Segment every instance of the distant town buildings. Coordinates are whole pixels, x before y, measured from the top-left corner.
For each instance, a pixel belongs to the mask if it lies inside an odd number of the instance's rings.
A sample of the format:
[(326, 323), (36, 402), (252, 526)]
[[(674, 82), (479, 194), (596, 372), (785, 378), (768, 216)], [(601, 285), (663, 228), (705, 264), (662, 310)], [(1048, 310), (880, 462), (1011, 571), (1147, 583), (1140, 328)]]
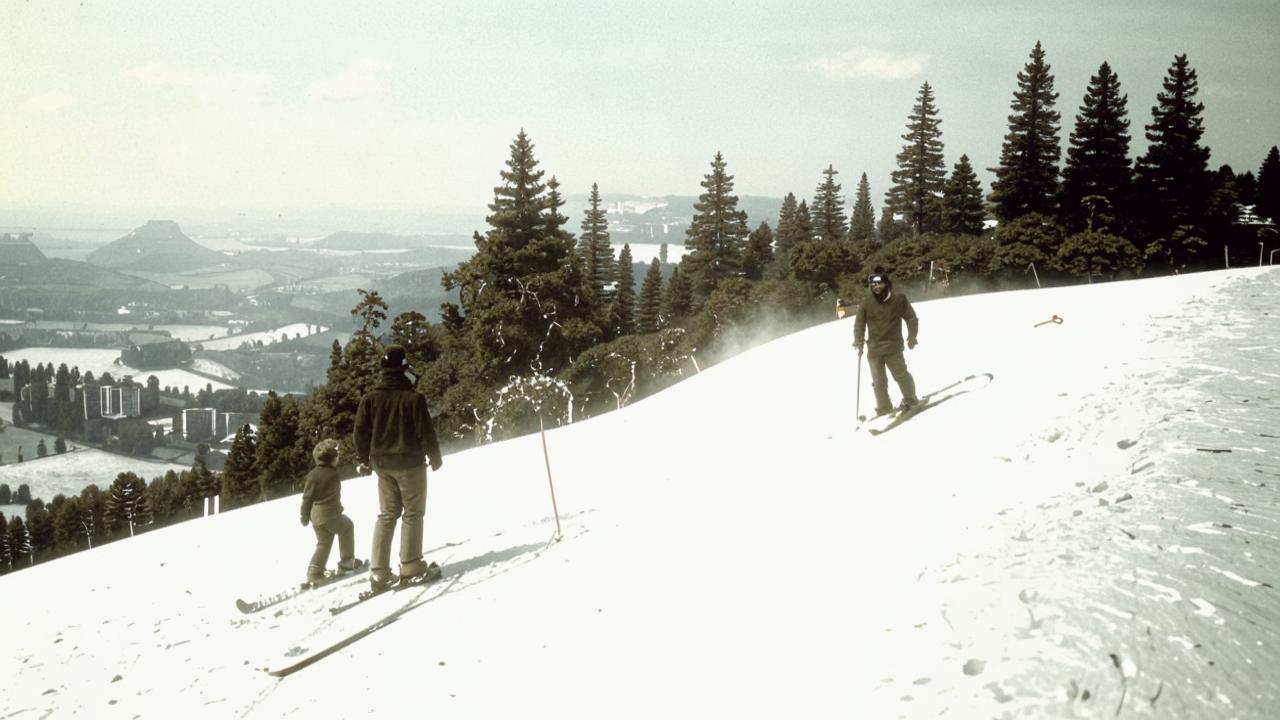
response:
[(90, 384), (83, 386), (81, 397), (85, 420), (134, 418), (142, 415), (141, 387), (133, 384), (101, 386)]
[(228, 412), (220, 412), (213, 408), (194, 408), (183, 410), (174, 417), (173, 432), (180, 435), (189, 443), (215, 443), (227, 442), (244, 425), (254, 425), (258, 419), (256, 413)]

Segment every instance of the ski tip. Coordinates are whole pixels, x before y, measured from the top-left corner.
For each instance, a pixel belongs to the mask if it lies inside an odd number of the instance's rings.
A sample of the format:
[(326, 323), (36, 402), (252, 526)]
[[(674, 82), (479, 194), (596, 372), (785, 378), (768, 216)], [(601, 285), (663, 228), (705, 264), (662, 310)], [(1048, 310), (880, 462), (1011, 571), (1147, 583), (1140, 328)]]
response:
[(239, 611), (247, 614), (253, 612), (253, 605), (241, 599), (236, 599), (236, 605)]

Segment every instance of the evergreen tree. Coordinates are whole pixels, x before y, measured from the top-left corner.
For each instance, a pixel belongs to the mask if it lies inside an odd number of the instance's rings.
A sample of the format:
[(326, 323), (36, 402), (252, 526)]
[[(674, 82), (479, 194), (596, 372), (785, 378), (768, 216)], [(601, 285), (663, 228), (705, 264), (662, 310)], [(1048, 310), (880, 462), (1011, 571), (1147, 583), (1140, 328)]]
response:
[(839, 241), (844, 239), (848, 232), (844, 209), (845, 202), (842, 194), (842, 186), (834, 180), (838, 173), (831, 164), (823, 172), (823, 181), (818, 185), (811, 210), (814, 232), (818, 239)]
[(802, 230), (797, 222), (798, 204), (794, 193), (787, 193), (782, 202), (779, 214), (775, 243), (774, 262), (775, 270), (773, 274), (777, 276), (784, 276), (788, 273), (790, 253), (797, 245), (806, 239), (801, 234)]
[(1148, 249), (1149, 253), (1159, 252), (1176, 268), (1184, 267), (1196, 260), (1203, 245), (1203, 230), (1210, 198), (1212, 180), (1208, 165), (1210, 151), (1200, 143), (1203, 134), (1202, 103), (1197, 102), (1198, 80), (1185, 55), (1177, 55), (1169, 70), (1152, 111), (1152, 123), (1146, 126), (1147, 151), (1138, 161), (1136, 170), (1142, 215), (1149, 239), (1156, 241)]
[(593, 183), (589, 199), (589, 206), (584, 215), (576, 251), (583, 264), (583, 270), (586, 281), (599, 298), (606, 299), (606, 289), (615, 282), (617, 273), (614, 265), (614, 258), (609, 236), (606, 212), (602, 207), (597, 184)]
[(909, 233), (907, 224), (895, 216), (894, 212), (887, 203), (883, 206), (877, 228), (878, 241), (882, 247)]
[(562, 227), (566, 221), (557, 208), (562, 204), (553, 180), (546, 184), (533, 152), (534, 146), (522, 129), (511, 145), (507, 168), (499, 173), (503, 183), (495, 188), (486, 235), (475, 234), (476, 254), (443, 276), (445, 290), (458, 290), (461, 308), (445, 306), (446, 314), (458, 317), (468, 351), (478, 361), (460, 369), (467, 374), (459, 380), (476, 387), (493, 387), (511, 377), (522, 377), (534, 372), (553, 374), (567, 365), (572, 355), (598, 340), (602, 331), (590, 320), (595, 308), (582, 300), (588, 295), (584, 277), (573, 257), (574, 240)]
[(980, 184), (967, 155), (962, 155), (946, 184), (943, 193), (941, 221), (941, 229), (947, 233), (967, 235), (981, 235), (984, 229), (985, 212)]
[(57, 509), (53, 512), (54, 534), (54, 546), (57, 551), (64, 552), (73, 552), (79, 549), (78, 544), (79, 538), (83, 536), (81, 522), (83, 515), (82, 503), (78, 497), (72, 497), (57, 505)]
[(1058, 133), (1060, 116), (1054, 108), (1058, 95), (1054, 90), (1054, 80), (1041, 45), (1037, 40), (1028, 63), (1017, 76), (1018, 86), (1011, 103), (1012, 114), (1008, 118), (1009, 130), (1004, 139), (999, 166), (993, 169), (996, 177), (992, 184), (991, 198), (997, 218), (1003, 223), (1029, 213), (1053, 214), (1058, 191), (1057, 182), (1057, 166), (1061, 153)]
[(662, 281), (661, 264), (656, 257), (651, 262), (641, 285), (641, 289), (636, 308), (636, 331), (641, 334), (656, 332), (659, 328), (661, 308)]
[(258, 475), (255, 468), (257, 454), (257, 444), (252, 428), (246, 424), (238, 429), (228, 452), (221, 475), (221, 503), (228, 509), (254, 503), (261, 495), (261, 488), (257, 479)]
[[(1236, 175), (1235, 182), (1240, 201), (1243, 205), (1256, 206), (1258, 201), (1257, 180), (1252, 170)], [(1280, 166), (1280, 155), (1277, 155), (1277, 165)]]
[(83, 511), (88, 519), (91, 527), (91, 533), (94, 529), (105, 534), (109, 534), (105, 516), (105, 496), (94, 483), (81, 490), (79, 497)]
[(1280, 151), (1273, 145), (1267, 155), (1259, 169), (1256, 182), (1255, 213), (1260, 216), (1269, 219), (1273, 222), (1280, 223)]
[(0, 569), (7, 572), (12, 569), (13, 558), (14, 556), (11, 544), (7, 517), (4, 513), (0, 513)]
[(42, 499), (35, 499), (25, 507), (26, 526), (29, 532), (31, 544), (35, 553), (46, 553), (52, 548), (54, 540), (54, 527), (52, 514)]
[(441, 352), (440, 344), (434, 335), (431, 323), (419, 312), (410, 310), (400, 313), (394, 320), (391, 327), (392, 342), (404, 348), (411, 367), (416, 374), (421, 375), (426, 364), (434, 361)]
[(298, 402), (291, 396), (281, 397), (271, 390), (260, 414), (259, 429), (253, 463), (261, 500), (273, 499), (289, 492), (310, 466), (309, 447), (302, 442), (299, 427), (300, 415)]
[(767, 222), (763, 222), (749, 235), (743, 257), (743, 273), (746, 278), (752, 280), (762, 280), (766, 270), (773, 261), (773, 231)]
[(148, 524), (151, 520), (151, 512), (147, 501), (145, 481), (132, 472), (124, 472), (117, 475), (105, 496), (105, 519), (112, 527), (124, 521), (129, 530), (130, 537), (134, 536), (134, 526)]
[(664, 319), (663, 326), (668, 327), (679, 323), (688, 318), (692, 310), (692, 289), (684, 274), (680, 272), (680, 265), (676, 265), (668, 279), (666, 289), (664, 293), (661, 313)]
[(38, 441), (37, 448), (37, 457), (44, 457), (48, 455), (48, 449), (46, 444), (43, 438)]
[[(1070, 230), (1095, 229), (1100, 231), (1116, 223), (1098, 221), (1128, 216), (1130, 209), (1132, 174), (1128, 153), (1130, 142), (1126, 95), (1121, 94), (1119, 80), (1105, 61), (1091, 79), (1075, 122), (1075, 128), (1070, 136), (1063, 176), (1061, 209), (1063, 224)], [(1106, 217), (1099, 218), (1098, 212), (1108, 210)]]
[(56, 454), (64, 454), (67, 450), (67, 445), (65, 440), (60, 434), (55, 440), (54, 446)]
[(940, 120), (930, 85), (924, 82), (908, 120), (907, 132), (902, 137), (907, 143), (896, 157), (898, 169), (891, 173), (892, 186), (886, 194), (885, 205), (895, 213), (901, 214), (916, 235), (937, 230), (941, 199), (946, 175), (940, 126)]
[(28, 565), (34, 565), (34, 549), (31, 536), (21, 517), (14, 517), (9, 526), (8, 535), (9, 545), (11, 556), (10, 569), (13, 563), (24, 557), (28, 558)]
[(815, 233), (812, 222), (810, 210), (805, 200), (801, 200), (797, 205), (794, 220), (795, 227), (794, 232), (797, 246), (801, 244), (814, 241)]
[(617, 273), (617, 287), (610, 306), (610, 321), (614, 335), (619, 337), (633, 333), (635, 329), (636, 298), (633, 262), (633, 258), (629, 243), (626, 243), (620, 252)]
[(865, 171), (859, 180), (855, 202), (850, 223), (850, 237), (853, 241), (866, 243), (872, 241), (875, 230), (875, 223), (874, 210), (872, 206), (869, 183)]
[(748, 233), (745, 213), (737, 208), (738, 197), (733, 194), (733, 176), (726, 173), (726, 163), (721, 153), (717, 152), (712, 160), (710, 173), (705, 175), (701, 184), (704, 190), (694, 205), (694, 214), (686, 234), (686, 254), (681, 263), (686, 279), (691, 280), (695, 296), (699, 302), (708, 297), (722, 279), (739, 275), (741, 268), (741, 257)]

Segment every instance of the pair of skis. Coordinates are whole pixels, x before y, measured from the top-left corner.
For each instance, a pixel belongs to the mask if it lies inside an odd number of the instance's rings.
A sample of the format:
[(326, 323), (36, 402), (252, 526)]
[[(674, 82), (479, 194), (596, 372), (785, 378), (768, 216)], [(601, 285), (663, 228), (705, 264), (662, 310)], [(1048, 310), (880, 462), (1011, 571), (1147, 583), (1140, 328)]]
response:
[(236, 603), (238, 610), (245, 614), (253, 614), (291, 600), (310, 590), (316, 589), (361, 576), (369, 570), (369, 560), (364, 560), (359, 562), (353, 570), (345, 571), (329, 571), (322, 580), (305, 582), (295, 587), (250, 601), (237, 598)]
[(894, 429), (913, 417), (923, 412), (961, 395), (986, 387), (993, 379), (993, 374), (984, 372), (971, 374), (923, 396), (918, 403), (886, 414), (874, 417), (869, 420), (862, 416), (858, 418), (861, 427), (865, 427), (870, 435), (875, 436)]
[[(466, 572), (460, 570), (452, 579), (438, 591), (422, 599), (411, 601), (368, 625), (318, 648), (305, 653), (291, 663), (278, 667), (264, 667), (263, 671), (272, 677), (284, 678), (306, 668), (327, 657), (392, 624), (407, 612), (444, 595), (454, 588)], [(330, 613), (336, 615), (375, 599), (389, 596), (415, 588), (426, 588), (436, 584), (443, 578), (439, 566), (433, 563), (435, 571), (411, 580), (402, 582), (381, 592), (368, 591), (361, 593), (357, 600), (330, 609)]]

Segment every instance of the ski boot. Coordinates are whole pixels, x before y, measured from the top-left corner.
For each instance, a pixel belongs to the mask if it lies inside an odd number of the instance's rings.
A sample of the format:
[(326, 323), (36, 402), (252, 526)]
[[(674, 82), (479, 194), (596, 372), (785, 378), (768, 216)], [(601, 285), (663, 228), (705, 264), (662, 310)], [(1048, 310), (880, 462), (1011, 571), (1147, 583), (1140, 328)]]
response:
[[(386, 570), (376, 571), (370, 580), (370, 588), (368, 596), (375, 595), (393, 589), (399, 582), (399, 577)], [(367, 596), (362, 594), (363, 597)]]
[(339, 577), (345, 576), (356, 572), (367, 566), (368, 561), (360, 560), (354, 558), (350, 558), (339, 561), (335, 575)]
[(429, 583), (439, 579), (442, 575), (442, 570), (436, 562), (432, 562), (428, 565), (426, 565), (422, 571), (413, 574), (400, 576), (400, 583), (406, 585), (417, 585)]
[(328, 578), (323, 568), (318, 568), (313, 566), (309, 566), (306, 574), (306, 578), (302, 585), (305, 588), (313, 588), (322, 583)]

